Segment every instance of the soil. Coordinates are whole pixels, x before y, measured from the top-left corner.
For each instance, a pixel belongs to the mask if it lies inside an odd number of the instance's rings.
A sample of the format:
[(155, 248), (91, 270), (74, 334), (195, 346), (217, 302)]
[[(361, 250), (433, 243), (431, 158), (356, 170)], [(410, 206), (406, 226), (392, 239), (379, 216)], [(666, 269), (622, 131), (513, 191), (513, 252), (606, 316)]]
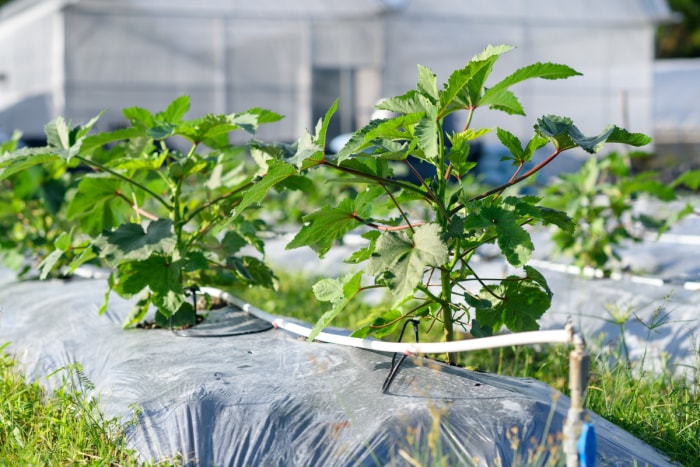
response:
[[(227, 306), (228, 302), (218, 297), (212, 296), (208, 296), (209, 300), (207, 302), (207, 297), (201, 296), (197, 299), (197, 311), (209, 311), (223, 308)], [(163, 327), (156, 324), (155, 321), (144, 321), (134, 326), (138, 329), (162, 329)], [(194, 325), (188, 325), (177, 328), (179, 329), (186, 329), (197, 325), (203, 322), (206, 317), (204, 314), (197, 313), (196, 320)]]

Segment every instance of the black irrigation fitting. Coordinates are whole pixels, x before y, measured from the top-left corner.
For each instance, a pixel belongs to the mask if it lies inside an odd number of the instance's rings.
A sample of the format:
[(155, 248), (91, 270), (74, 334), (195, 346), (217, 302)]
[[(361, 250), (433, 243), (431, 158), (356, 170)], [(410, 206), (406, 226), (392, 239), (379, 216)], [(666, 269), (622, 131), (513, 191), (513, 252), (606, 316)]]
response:
[[(398, 353), (394, 353), (392, 359), (390, 371), (382, 386), (382, 393), (386, 393), (394, 379), (399, 368), (408, 355), (409, 354), (403, 354), (397, 363), (396, 360)], [(415, 341), (417, 344), (419, 341), (419, 327), (418, 329), (419, 320), (415, 318), (411, 318), (406, 321), (403, 326), (397, 342), (401, 342), (407, 326), (409, 323), (413, 325)]]

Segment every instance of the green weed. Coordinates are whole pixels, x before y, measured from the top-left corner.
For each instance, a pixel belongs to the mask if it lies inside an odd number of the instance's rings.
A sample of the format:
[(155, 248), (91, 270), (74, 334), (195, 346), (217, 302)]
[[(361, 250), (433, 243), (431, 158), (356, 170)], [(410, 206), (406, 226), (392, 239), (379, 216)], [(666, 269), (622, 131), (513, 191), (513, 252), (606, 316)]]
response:
[[(93, 389), (92, 383), (87, 379), (79, 365), (75, 364), (57, 371), (52, 376), (60, 375), (62, 379), (60, 386), (49, 395), (38, 382), (28, 382), (20, 374), (13, 359), (5, 352), (7, 344), (0, 346), (0, 465), (74, 465), (129, 466), (144, 465), (137, 460), (136, 454), (126, 446), (124, 427), (118, 419), (106, 419), (98, 409), (98, 401), (87, 394)], [(169, 460), (156, 465), (176, 465)]]

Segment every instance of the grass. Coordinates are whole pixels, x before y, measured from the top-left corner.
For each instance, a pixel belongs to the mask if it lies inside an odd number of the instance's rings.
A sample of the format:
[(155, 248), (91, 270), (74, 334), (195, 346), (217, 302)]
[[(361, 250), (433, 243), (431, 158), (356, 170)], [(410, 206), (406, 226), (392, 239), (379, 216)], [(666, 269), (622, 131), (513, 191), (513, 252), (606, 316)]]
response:
[(60, 376), (62, 383), (49, 395), (38, 382), (27, 382), (17, 369), (15, 361), (7, 354), (5, 345), (0, 346), (0, 465), (70, 465), (131, 466), (142, 465), (137, 459), (135, 453), (126, 447), (124, 427), (117, 419), (105, 419), (98, 409), (96, 400), (86, 394), (92, 389), (91, 383), (85, 378), (79, 365), (71, 366), (58, 371), (52, 377)]
[[(624, 342), (616, 348), (591, 355), (591, 375), (587, 403), (589, 409), (605, 418), (667, 455), (670, 459), (683, 465), (694, 465), (700, 457), (700, 401), (698, 368), (688, 368), (688, 374), (680, 376), (673, 372), (672, 362), (668, 362), (664, 371), (653, 373), (641, 371), (644, 362), (631, 363), (627, 358), (628, 350)], [(568, 355), (570, 348), (563, 346), (552, 346), (540, 349), (525, 346), (473, 352), (460, 355), (459, 364), (470, 369), (511, 376), (537, 379), (568, 395)], [(316, 301), (311, 290), (313, 278), (281, 274), (280, 290), (274, 291), (260, 288), (236, 289), (232, 292), (256, 306), (272, 313), (299, 318), (314, 323), (323, 313), (326, 305)], [(333, 325), (352, 329), (365, 325), (382, 312), (381, 306), (371, 306), (355, 303), (334, 320)], [(650, 329), (658, 327), (659, 322), (651, 322)], [(434, 329), (431, 334), (438, 339), (440, 334)], [(424, 331), (429, 327), (429, 323), (422, 326)], [(317, 302), (317, 307), (308, 305)], [(397, 338), (394, 333), (389, 339)]]

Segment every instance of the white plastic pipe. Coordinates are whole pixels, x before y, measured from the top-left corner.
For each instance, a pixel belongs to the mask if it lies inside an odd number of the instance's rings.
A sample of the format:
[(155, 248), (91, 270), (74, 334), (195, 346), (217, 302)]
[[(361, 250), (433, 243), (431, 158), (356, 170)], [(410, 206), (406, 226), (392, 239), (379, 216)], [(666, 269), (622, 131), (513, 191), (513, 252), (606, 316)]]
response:
[[(574, 330), (569, 326), (565, 329), (515, 333), (475, 339), (470, 339), (446, 342), (418, 343), (406, 343), (386, 342), (378, 340), (357, 338), (325, 332), (319, 333), (314, 339), (319, 341), (383, 352), (410, 354), (435, 354), (461, 352), (496, 348), (519, 345), (570, 343), (574, 343)], [(214, 289), (203, 288), (203, 291), (220, 297), (261, 319), (268, 321), (276, 327), (300, 336), (307, 337), (311, 334), (311, 328), (267, 313), (233, 296)]]

